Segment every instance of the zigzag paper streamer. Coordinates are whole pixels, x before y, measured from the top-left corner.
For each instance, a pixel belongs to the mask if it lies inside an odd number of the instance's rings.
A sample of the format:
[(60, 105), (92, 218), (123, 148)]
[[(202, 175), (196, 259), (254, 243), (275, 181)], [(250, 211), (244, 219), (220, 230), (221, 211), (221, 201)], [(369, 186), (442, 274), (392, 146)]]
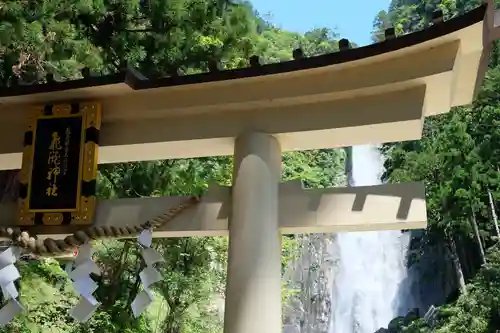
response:
[(15, 285), (13, 282), (20, 278), (20, 274), (15, 265), (16, 260), (20, 256), (20, 252), (18, 248), (11, 247), (0, 254), (0, 287), (5, 299), (8, 300), (7, 304), (0, 309), (0, 327), (7, 325), (15, 316), (24, 311), (24, 309), (17, 299), (19, 294)]
[(153, 294), (149, 287), (154, 283), (162, 280), (161, 274), (155, 269), (154, 265), (159, 262), (163, 262), (164, 260), (162, 256), (158, 252), (151, 248), (152, 240), (152, 230), (143, 230), (138, 238), (138, 242), (142, 249), (142, 255), (147, 266), (141, 271), (139, 275), (143, 289), (136, 297), (131, 304), (133, 314), (136, 318), (140, 316), (143, 311), (153, 302)]
[(70, 264), (65, 268), (73, 282), (73, 285), (76, 291), (80, 296), (79, 302), (71, 311), (71, 316), (76, 320), (83, 323), (87, 321), (93, 314), (99, 306), (101, 304), (94, 298), (93, 294), (98, 287), (97, 283), (93, 281), (89, 274), (93, 273), (100, 276), (100, 270), (96, 263), (91, 259), (94, 251), (91, 244), (88, 243), (80, 246), (79, 251), (74, 264), (76, 268), (72, 269), (72, 264)]

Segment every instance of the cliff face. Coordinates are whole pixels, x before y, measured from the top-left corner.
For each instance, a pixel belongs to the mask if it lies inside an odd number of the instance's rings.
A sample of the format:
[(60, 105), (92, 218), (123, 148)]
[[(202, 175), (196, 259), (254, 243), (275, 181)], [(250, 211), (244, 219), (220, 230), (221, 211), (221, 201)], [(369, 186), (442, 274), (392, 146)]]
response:
[[(336, 234), (310, 234), (308, 235), (299, 235), (301, 249), (299, 257), (289, 265), (284, 275), (284, 279), (292, 289), (296, 289), (296, 293), (291, 298), (288, 304), (284, 305), (283, 313), (284, 323), (283, 333), (330, 333), (334, 304), (336, 298), (334, 284), (334, 279), (337, 274), (340, 260)], [(345, 168), (339, 172), (339, 185), (344, 186), (348, 183), (347, 178), (351, 178), (352, 162), (349, 149), (345, 149)]]
[[(427, 247), (425, 252), (421, 254), (418, 261), (412, 264), (408, 270), (408, 277), (406, 283), (408, 290), (401, 290), (401, 292), (410, 293), (414, 301), (413, 307), (419, 309), (420, 314), (425, 314), (431, 305), (441, 305), (445, 303), (448, 296), (454, 292), (458, 288), (458, 283), (452, 262), (448, 258), (447, 251), (444, 244), (437, 244)], [(411, 230), (412, 239), (420, 237), (424, 230)]]
[[(452, 263), (448, 257), (448, 251), (443, 244), (435, 244), (432, 246), (427, 246), (425, 252), (419, 253), (418, 260), (413, 262), (409, 265), (409, 259), (407, 265), (409, 266), (406, 277), (399, 285), (397, 299), (402, 300), (409, 300), (409, 302), (399, 304), (398, 313), (402, 314), (410, 309), (413, 309), (406, 314), (395, 318), (388, 323), (387, 328), (381, 328), (374, 333), (401, 333), (403, 327), (408, 326), (410, 322), (419, 317), (423, 317), (432, 305), (437, 306), (445, 304), (451, 296), (452, 298), (458, 286), (455, 271)], [(410, 235), (411, 239), (410, 248), (414, 245), (423, 234), (423, 230), (411, 230)]]
[(298, 259), (289, 266), (284, 277), (291, 287), (298, 291), (285, 306), (283, 315), (284, 319), (284, 333), (324, 333), (329, 332), (331, 314), (332, 312), (332, 299), (335, 299), (332, 286), (336, 271), (338, 259), (331, 253), (337, 253), (336, 248), (335, 235), (331, 234), (300, 235), (301, 253)]

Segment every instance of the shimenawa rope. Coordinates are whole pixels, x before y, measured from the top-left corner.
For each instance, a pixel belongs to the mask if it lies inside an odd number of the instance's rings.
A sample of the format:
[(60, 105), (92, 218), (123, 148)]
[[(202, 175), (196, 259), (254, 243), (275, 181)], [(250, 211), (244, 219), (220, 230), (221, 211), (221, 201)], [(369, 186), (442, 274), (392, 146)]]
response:
[(17, 246), (30, 253), (43, 256), (60, 255), (72, 251), (91, 240), (95, 240), (107, 238), (133, 237), (139, 235), (143, 230), (150, 229), (154, 229), (164, 226), (178, 216), (182, 212), (198, 203), (201, 197), (195, 196), (191, 196), (190, 198), (169, 210), (164, 214), (142, 224), (138, 226), (115, 227), (113, 226), (92, 226), (68, 236), (62, 240), (55, 240), (51, 238), (47, 238), (43, 240), (38, 240), (27, 232), (17, 228), (6, 228), (0, 227), (0, 238), (8, 238), (12, 241), (14, 246)]

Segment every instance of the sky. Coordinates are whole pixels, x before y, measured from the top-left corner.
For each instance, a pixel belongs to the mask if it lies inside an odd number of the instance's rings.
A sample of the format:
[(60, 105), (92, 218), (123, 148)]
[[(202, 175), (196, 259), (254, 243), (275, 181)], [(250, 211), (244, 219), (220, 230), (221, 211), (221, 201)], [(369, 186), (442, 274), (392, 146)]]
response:
[(346, 38), (360, 46), (371, 44), (371, 33), (373, 20), (380, 10), (387, 10), (390, 0), (281, 0), (250, 0), (254, 7), (259, 13), (278, 27), (288, 30), (302, 33), (315, 28), (327, 27), (338, 33), (341, 38)]

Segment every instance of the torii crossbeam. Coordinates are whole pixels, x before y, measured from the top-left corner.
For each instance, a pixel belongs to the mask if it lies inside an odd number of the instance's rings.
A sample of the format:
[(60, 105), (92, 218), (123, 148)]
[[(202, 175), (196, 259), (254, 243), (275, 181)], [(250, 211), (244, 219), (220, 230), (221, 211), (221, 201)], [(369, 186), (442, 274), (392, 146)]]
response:
[[(156, 237), (206, 235), (230, 235), (224, 333), (277, 333), (281, 331), (281, 233), (326, 232), (421, 228), (426, 227), (425, 188), (421, 183), (389, 184), (370, 187), (306, 190), (296, 182), (280, 184), (282, 151), (287, 151), (337, 147), (419, 139), (425, 117), (446, 112), (452, 107), (472, 103), (485, 73), (492, 40), (499, 35), (492, 4), (485, 4), (474, 10), (445, 22), (438, 14), (430, 28), (398, 38), (390, 28), (383, 42), (351, 50), (347, 39), (339, 42), (341, 52), (269, 65), (260, 65), (257, 58), (251, 57), (249, 68), (221, 71), (214, 65), (210, 73), (146, 80), (129, 71), (105, 77), (90, 77), (86, 71), (82, 80), (7, 88), (0, 91), (0, 169), (22, 169), (19, 207), (7, 204), (0, 207), (1, 226), (16, 226), (35, 231), (40, 236), (63, 237), (77, 228), (90, 225), (118, 227), (136, 225), (160, 214), (181, 202), (183, 198), (122, 199), (96, 202), (95, 193), (96, 162), (107, 163), (234, 154), (233, 184), (231, 188), (212, 186), (207, 197), (156, 232)], [(64, 159), (56, 175), (67, 182), (75, 181), (73, 187), (55, 182), (53, 166), (57, 164), (64, 151), (75, 158)], [(30, 114), (33, 104), (41, 105)], [(34, 117), (26, 128), (29, 116)]]
[[(318, 189), (303, 189), (300, 181), (293, 181), (279, 185), (279, 228), (282, 234), (317, 233), (348, 231), (396, 230), (426, 228), (426, 213), (424, 187), (421, 182), (358, 187)], [(229, 231), (229, 219), (232, 208), (231, 187), (212, 185), (207, 195), (198, 203), (173, 220), (161, 227), (154, 230), (154, 237), (223, 236), (227, 236)], [(137, 198), (106, 200), (98, 201), (94, 226), (112, 226), (116, 227), (137, 226), (146, 221), (152, 220), (180, 203), (185, 202), (189, 197), (160, 197), (156, 198)], [(72, 226), (55, 226), (51, 228), (41, 226), (30, 228), (41, 238), (61, 239), (79, 229)], [(17, 203), (0, 203), (0, 226), (10, 225), (17, 216)]]

